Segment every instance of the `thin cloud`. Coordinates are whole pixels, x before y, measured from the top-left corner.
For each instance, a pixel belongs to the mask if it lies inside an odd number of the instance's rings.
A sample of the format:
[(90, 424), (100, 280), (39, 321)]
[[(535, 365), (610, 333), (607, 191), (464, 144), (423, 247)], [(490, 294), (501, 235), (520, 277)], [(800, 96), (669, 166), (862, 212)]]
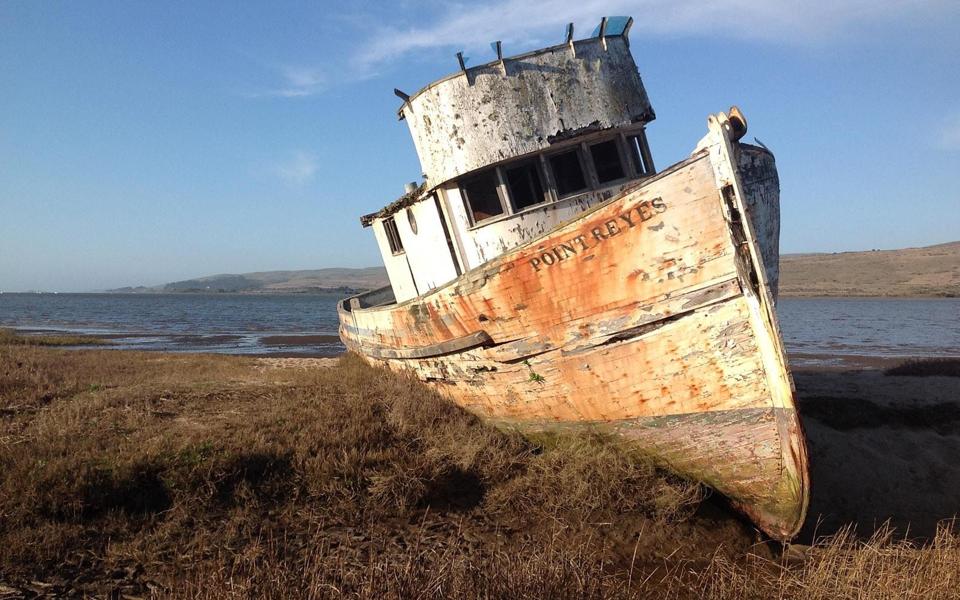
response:
[(267, 91), (247, 95), (251, 97), (267, 97), (298, 98), (312, 96), (321, 92), (325, 89), (328, 81), (323, 69), (318, 67), (296, 66), (287, 65), (274, 68), (282, 81), (278, 87)]
[(857, 37), (871, 26), (907, 21), (940, 20), (960, 14), (960, 4), (954, 0), (711, 0), (503, 0), (486, 5), (461, 3), (439, 5), (431, 0), (420, 0), (403, 12), (411, 16), (409, 23), (371, 28), (371, 19), (356, 17), (366, 35), (349, 54), (348, 69), (327, 64), (270, 66), (279, 82), (270, 90), (246, 95), (253, 97), (306, 98), (323, 92), (331, 86), (369, 79), (413, 55), (446, 50), (465, 50), (475, 65), (495, 58), (488, 43), (501, 39), (508, 55), (563, 41), (566, 24), (573, 22), (577, 40), (590, 35), (603, 15), (632, 15), (635, 20), (631, 35), (653, 37), (680, 36), (722, 37), (778, 44), (826, 44)]
[[(326, 73), (327, 69), (322, 66), (284, 66), (274, 69), (283, 81), (279, 87), (265, 91), (247, 94), (246, 96), (252, 98), (276, 97), (283, 98), (303, 98), (313, 96), (324, 92), (330, 86), (330, 80)], [(358, 61), (354, 60), (355, 68), (350, 69), (347, 73), (341, 72), (336, 78), (336, 83), (353, 82), (365, 80), (376, 75), (376, 71), (372, 64), (360, 65)]]
[(312, 154), (304, 152), (298, 152), (289, 160), (275, 166), (274, 171), (275, 175), (289, 185), (298, 186), (303, 186), (312, 181), (315, 177), (319, 169), (319, 162), (316, 156)]
[(588, 36), (603, 15), (634, 15), (634, 35), (694, 35), (721, 36), (778, 43), (802, 44), (823, 42), (838, 34), (847, 34), (862, 26), (946, 11), (956, 12), (956, 4), (949, 0), (909, 0), (897, 2), (880, 2), (874, 0), (729, 0), (543, 0), (537, 2), (526, 0), (502, 0), (494, 5), (460, 5), (450, 8), (431, 24), (380, 29), (355, 56), (357, 67), (369, 71), (414, 52), (440, 48), (455, 48), (489, 53), (488, 42), (502, 39), (507, 46), (527, 46), (536, 40), (549, 39), (561, 41), (565, 24), (575, 22), (577, 38)]
[(960, 150), (960, 113), (954, 115), (945, 122), (943, 128), (940, 132), (940, 137), (939, 141), (942, 148), (949, 150)]

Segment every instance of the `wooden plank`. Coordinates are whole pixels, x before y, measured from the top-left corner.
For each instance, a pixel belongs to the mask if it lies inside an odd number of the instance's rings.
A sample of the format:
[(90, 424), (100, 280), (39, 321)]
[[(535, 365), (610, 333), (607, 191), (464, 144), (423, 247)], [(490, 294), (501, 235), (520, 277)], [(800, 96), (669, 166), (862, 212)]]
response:
[(466, 274), (452, 284), (408, 303), (361, 311), (357, 315), (357, 342), (396, 347), (425, 345), (485, 329), (497, 344), (521, 339), (533, 332), (550, 334), (553, 343), (563, 343), (568, 334), (557, 327), (567, 323), (571, 328), (621, 313), (643, 303), (653, 305), (658, 298), (698, 288), (706, 282), (736, 276), (732, 253), (708, 158), (701, 156), (676, 171), (673, 176), (656, 179), (627, 195), (622, 202), (606, 205), (532, 243)]
[[(727, 495), (771, 535), (786, 540), (798, 529), (805, 514), (808, 490), (806, 453), (762, 261), (741, 186), (731, 185), (738, 171), (721, 121), (714, 120), (701, 152), (610, 201), (426, 295), (401, 304), (341, 312), (341, 334), (348, 347), (393, 370), (414, 372), (464, 407), (489, 420), (519, 428), (588, 427), (607, 430), (675, 470), (705, 482)], [(770, 186), (763, 186), (764, 203), (775, 202)], [(751, 246), (749, 254), (737, 254), (743, 239)], [(747, 217), (744, 223), (734, 218), (732, 207)]]
[(402, 348), (393, 348), (381, 346), (363, 346), (363, 352), (367, 355), (375, 358), (388, 359), (410, 359), (432, 357), (450, 354), (490, 344), (493, 340), (485, 331), (479, 331), (468, 335), (438, 343), (425, 346)]

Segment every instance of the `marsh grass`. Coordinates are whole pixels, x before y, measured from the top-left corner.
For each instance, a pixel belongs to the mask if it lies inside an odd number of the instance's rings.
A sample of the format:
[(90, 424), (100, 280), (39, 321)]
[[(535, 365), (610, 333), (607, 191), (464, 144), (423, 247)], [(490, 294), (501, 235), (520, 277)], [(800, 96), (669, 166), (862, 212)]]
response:
[(31, 595), (122, 595), (185, 598), (548, 598), (717, 597), (721, 598), (816, 597), (948, 597), (960, 568), (958, 537), (946, 528), (925, 548), (895, 541), (889, 532), (863, 542), (849, 532), (805, 550), (802, 561), (761, 542), (738, 518), (710, 509), (699, 488), (651, 467), (603, 436), (558, 434), (531, 439), (490, 427), (410, 379), (371, 368), (349, 355), (330, 368), (277, 368), (256, 360), (233, 357), (66, 350), (0, 342), (0, 582)]
[(109, 345), (110, 341), (90, 336), (64, 335), (24, 335), (7, 328), (0, 328), (0, 345), (20, 345), (43, 346), (72, 346), (95, 345)]

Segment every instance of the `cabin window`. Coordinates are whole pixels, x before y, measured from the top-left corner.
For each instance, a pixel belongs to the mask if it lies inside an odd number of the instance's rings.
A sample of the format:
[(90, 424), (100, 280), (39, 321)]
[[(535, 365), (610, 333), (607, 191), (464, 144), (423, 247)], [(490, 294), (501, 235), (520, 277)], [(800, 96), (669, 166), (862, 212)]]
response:
[(394, 218), (392, 216), (382, 221), (383, 228), (392, 254), (397, 255), (403, 253), (404, 249), (399, 234)]
[(649, 157), (648, 148), (647, 150), (645, 137), (642, 135), (628, 136), (627, 141), (628, 149), (637, 172), (641, 176), (648, 176), (654, 173), (652, 162)]
[(620, 160), (620, 156), (615, 139), (590, 146), (590, 152), (594, 165), (599, 184), (611, 182), (625, 177), (625, 172)]
[(483, 220), (502, 214), (504, 210), (497, 190), (498, 184), (496, 169), (489, 169), (462, 181), (461, 187), (472, 215), (473, 222), (477, 223)]
[(578, 151), (575, 149), (571, 151), (551, 156), (549, 160), (554, 177), (558, 197), (562, 198), (586, 190), (588, 186), (581, 164)]
[(546, 200), (539, 168), (537, 162), (532, 161), (513, 167), (504, 169), (511, 199), (516, 210), (521, 210), (526, 207), (541, 203)]

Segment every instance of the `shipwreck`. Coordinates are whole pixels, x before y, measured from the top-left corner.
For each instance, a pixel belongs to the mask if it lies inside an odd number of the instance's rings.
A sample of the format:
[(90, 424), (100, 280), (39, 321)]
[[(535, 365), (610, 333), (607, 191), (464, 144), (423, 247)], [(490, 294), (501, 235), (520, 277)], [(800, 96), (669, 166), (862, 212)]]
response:
[(459, 54), (460, 69), (411, 95), (395, 90), (402, 101), (398, 116), (409, 126), (423, 170), (423, 183), (408, 184), (405, 195), (360, 221), (374, 232), (391, 285), (340, 302), (340, 336), (347, 347), (374, 364), (415, 374), (461, 406), (498, 425), (528, 430), (581, 428), (608, 433), (664, 467), (714, 488), (774, 539), (794, 537), (804, 520), (810, 494), (806, 443), (795, 406), (794, 390), (774, 308), (779, 270), (779, 182), (773, 155), (765, 148), (741, 142), (748, 124), (738, 108), (708, 116), (706, 133), (686, 160), (657, 171), (648, 144), (645, 127), (656, 118), (629, 47), (630, 18), (610, 17), (587, 39), (574, 40), (572, 24), (562, 44), (507, 58), (496, 42), (497, 60), (470, 68)]

